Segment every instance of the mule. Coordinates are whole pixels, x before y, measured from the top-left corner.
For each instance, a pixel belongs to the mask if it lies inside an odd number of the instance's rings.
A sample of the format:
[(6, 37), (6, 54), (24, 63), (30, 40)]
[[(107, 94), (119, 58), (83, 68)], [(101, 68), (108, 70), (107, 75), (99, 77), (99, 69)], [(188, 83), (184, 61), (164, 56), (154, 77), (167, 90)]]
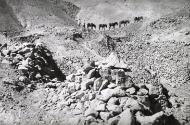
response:
[(139, 22), (139, 21), (143, 20), (143, 17), (141, 16), (139, 17), (135, 17), (134, 20), (135, 22)]
[(118, 24), (118, 22), (113, 22), (115, 23), (109, 23), (109, 31), (111, 28), (115, 29), (115, 26), (119, 25)]
[(88, 23), (87, 26), (88, 30), (89, 28), (92, 29), (96, 29), (96, 25), (93, 23)]
[(100, 29), (105, 30), (107, 28), (107, 24), (99, 24), (99, 30), (102, 30)]
[(125, 26), (129, 23), (131, 22), (128, 20), (123, 20), (119, 22), (119, 27), (123, 26), (121, 25)]

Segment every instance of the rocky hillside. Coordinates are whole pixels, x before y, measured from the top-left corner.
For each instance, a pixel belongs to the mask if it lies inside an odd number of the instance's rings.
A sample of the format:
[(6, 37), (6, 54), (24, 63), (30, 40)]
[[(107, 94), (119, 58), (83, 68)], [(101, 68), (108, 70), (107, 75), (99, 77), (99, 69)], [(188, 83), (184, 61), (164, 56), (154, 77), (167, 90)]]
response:
[(77, 13), (79, 9), (79, 8), (71, 3), (62, 1), (57, 1), (56, 3), (52, 1), (48, 0), (39, 0), (35, 1), (25, 0), (18, 0), (20, 1), (14, 0), (1, 0), (1, 15), (0, 13), (1, 19), (1, 24), (2, 22), (1, 28), (2, 26), (1, 31), (15, 31), (15, 29), (30, 30), (37, 30), (41, 29), (45, 30), (49, 27), (50, 28), (58, 26), (58, 27), (71, 26), (76, 26), (76, 22), (73, 19)]
[[(0, 19), (2, 23), (0, 30), (8, 32), (1, 32), (0, 37), (0, 124), (5, 125), (63, 125), (127, 125), (188, 125), (190, 121), (190, 91), (189, 87), (190, 79), (190, 8), (188, 5), (188, 0), (177, 1), (169, 0), (160, 1), (146, 0), (141, 1), (117, 0), (119, 1), (111, 0), (104, 1), (96, 0), (67, 0), (67, 2), (60, 0), (0, 0), (0, 10)], [(120, 21), (119, 15), (121, 18), (131, 17), (131, 22), (127, 26), (104, 31), (87, 29), (78, 26), (74, 18), (81, 15), (86, 19), (93, 22), (116, 21)], [(143, 16), (143, 20), (135, 22), (133, 21), (134, 17), (129, 15), (133, 12), (134, 7), (137, 7), (135, 13)], [(81, 11), (74, 5), (75, 4), (80, 7)], [(6, 20), (11, 24), (7, 25)], [(129, 14), (127, 10), (131, 10)]]

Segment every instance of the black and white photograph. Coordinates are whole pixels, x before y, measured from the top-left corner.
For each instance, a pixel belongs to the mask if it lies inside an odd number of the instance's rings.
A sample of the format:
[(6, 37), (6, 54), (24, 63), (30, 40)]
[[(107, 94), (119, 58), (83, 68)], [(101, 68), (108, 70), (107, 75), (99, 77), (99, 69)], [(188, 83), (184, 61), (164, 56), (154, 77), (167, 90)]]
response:
[(190, 0), (0, 0), (0, 125), (190, 125)]

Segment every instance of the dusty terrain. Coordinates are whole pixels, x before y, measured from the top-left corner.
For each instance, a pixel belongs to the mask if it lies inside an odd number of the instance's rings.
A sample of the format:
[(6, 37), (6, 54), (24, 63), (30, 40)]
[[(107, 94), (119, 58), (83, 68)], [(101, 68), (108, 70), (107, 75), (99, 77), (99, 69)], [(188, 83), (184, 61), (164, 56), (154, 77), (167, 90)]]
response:
[[(97, 125), (95, 124), (110, 125), (190, 125), (190, 0), (184, 0), (116, 0), (69, 0), (65, 1), (59, 0), (0, 0), (0, 89), (0, 125)], [(124, 19), (129, 19), (130, 23), (127, 26), (104, 31), (87, 29), (83, 28), (77, 24), (77, 19), (80, 19), (86, 23), (93, 23), (97, 26), (102, 23), (118, 22)], [(143, 20), (135, 22), (134, 17), (143, 16)]]

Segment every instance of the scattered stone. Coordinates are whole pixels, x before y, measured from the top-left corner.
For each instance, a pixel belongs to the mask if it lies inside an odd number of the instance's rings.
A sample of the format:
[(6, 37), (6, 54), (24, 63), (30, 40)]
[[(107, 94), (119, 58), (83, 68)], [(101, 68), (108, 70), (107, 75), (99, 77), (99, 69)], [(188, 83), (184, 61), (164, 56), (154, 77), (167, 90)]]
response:
[(124, 110), (128, 108), (132, 109), (130, 110), (133, 111), (139, 111), (144, 110), (142, 105), (141, 104), (140, 105), (138, 101), (132, 98), (128, 98), (128, 99), (125, 104), (123, 108)]
[(128, 108), (124, 110), (120, 115), (121, 119), (120, 117), (120, 120), (119, 120), (117, 125), (135, 125), (135, 119), (130, 109)]
[(99, 90), (101, 86), (103, 81), (102, 78), (97, 78), (94, 82), (94, 91), (98, 91)]
[(111, 97), (108, 102), (108, 104), (119, 105), (119, 99), (115, 97)]
[(95, 100), (96, 94), (94, 93), (90, 93), (89, 95), (89, 99), (91, 102), (94, 98)]
[(94, 118), (98, 117), (98, 112), (93, 108), (88, 108), (85, 112), (85, 114), (83, 114), (87, 117), (88, 116), (96, 117)]
[(109, 81), (108, 80), (104, 80), (102, 83), (102, 84), (99, 89), (99, 92), (104, 89), (107, 88), (108, 84), (109, 86)]
[(105, 121), (106, 121), (112, 116), (111, 113), (107, 112), (100, 112), (100, 118)]
[(147, 95), (149, 93), (148, 90), (147, 90), (143, 88), (139, 89), (139, 91), (137, 93), (137, 95), (142, 96)]
[(75, 75), (73, 74), (71, 74), (67, 76), (66, 79), (67, 81), (71, 82), (75, 82)]
[(108, 125), (117, 125), (120, 119), (120, 117), (118, 116), (114, 116), (116, 117), (113, 117), (108, 120)]
[(95, 108), (96, 111), (105, 111), (106, 109), (106, 103), (99, 101), (97, 104), (97, 106)]
[(93, 86), (94, 82), (95, 79), (93, 78), (89, 79), (85, 79), (81, 84), (81, 90), (85, 90), (90, 89), (90, 86)]
[(109, 104), (105, 107), (114, 114), (116, 115), (121, 113), (122, 111), (122, 109), (119, 105)]
[(89, 71), (87, 75), (87, 78), (90, 79), (94, 77), (95, 77), (96, 71), (97, 70), (93, 69)]
[(117, 85), (113, 83), (110, 83), (108, 86), (108, 88), (112, 89), (117, 87)]
[(133, 87), (130, 88), (125, 91), (131, 95), (135, 94), (136, 93), (136, 89)]
[(81, 99), (85, 94), (85, 92), (83, 91), (78, 91), (76, 95), (75, 94), (76, 99)]
[(101, 95), (100, 95), (99, 99), (103, 101), (107, 101), (113, 96), (114, 90), (112, 89), (106, 88), (108, 89), (105, 89), (101, 91)]
[(141, 124), (144, 125), (154, 125), (157, 121), (157, 120), (163, 116), (165, 114), (163, 113), (165, 112), (161, 111), (151, 116), (144, 116), (142, 112), (138, 111), (135, 116), (137, 121)]

